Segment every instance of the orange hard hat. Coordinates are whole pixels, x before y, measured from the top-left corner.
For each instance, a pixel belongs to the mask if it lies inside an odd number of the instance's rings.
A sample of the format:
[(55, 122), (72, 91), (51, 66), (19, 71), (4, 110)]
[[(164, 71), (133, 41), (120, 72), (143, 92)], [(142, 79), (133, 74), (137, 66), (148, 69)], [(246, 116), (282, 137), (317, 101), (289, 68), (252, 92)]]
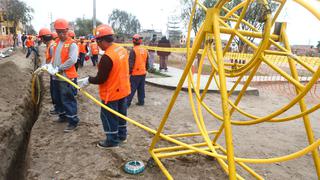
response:
[(75, 35), (74, 31), (70, 30), (68, 30), (68, 36), (71, 37), (75, 37)]
[(58, 37), (58, 35), (55, 31), (54, 33), (53, 31), (52, 36), (53, 39)]
[(39, 37), (46, 35), (51, 35), (52, 34), (50, 30), (47, 28), (41, 28), (39, 32)]
[(135, 34), (133, 37), (133, 39), (132, 39), (134, 43), (137, 43), (141, 44), (142, 42), (142, 38), (139, 34)]
[(67, 21), (64, 19), (57, 19), (54, 23), (54, 27), (55, 29), (59, 29), (63, 30), (64, 29), (68, 29), (69, 28), (69, 24), (68, 21)]
[(103, 24), (101, 25), (99, 25), (96, 29), (96, 36), (94, 37), (99, 38), (104, 36), (113, 35), (114, 35), (114, 31), (113, 30), (110, 26)]

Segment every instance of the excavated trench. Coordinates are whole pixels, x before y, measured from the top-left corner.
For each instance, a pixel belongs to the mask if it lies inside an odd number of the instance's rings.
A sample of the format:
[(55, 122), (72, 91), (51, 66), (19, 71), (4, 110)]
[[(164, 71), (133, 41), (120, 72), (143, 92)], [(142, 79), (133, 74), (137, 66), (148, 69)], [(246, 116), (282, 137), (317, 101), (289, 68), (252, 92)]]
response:
[[(23, 54), (19, 50), (10, 57), (0, 60), (0, 115), (0, 179), (8, 179), (12, 180), (19, 179), (24, 179), (24, 173), (27, 162), (26, 158), (30, 134), (33, 125), (37, 119), (40, 106), (34, 104), (31, 87), (32, 81), (32, 65), (30, 64), (30, 60), (26, 60)], [(40, 81), (36, 81), (41, 83), (41, 77)], [(40, 93), (39, 91), (34, 93)]]

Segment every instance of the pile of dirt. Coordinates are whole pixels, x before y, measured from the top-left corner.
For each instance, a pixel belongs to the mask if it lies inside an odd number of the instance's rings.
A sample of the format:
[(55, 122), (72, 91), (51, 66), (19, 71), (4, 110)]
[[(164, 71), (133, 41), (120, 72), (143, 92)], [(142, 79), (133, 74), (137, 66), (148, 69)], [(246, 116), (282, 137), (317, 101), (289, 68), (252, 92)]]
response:
[(20, 179), (21, 171), (24, 165), (24, 159), (28, 141), (28, 139), (33, 123), (35, 119), (34, 108), (31, 101), (30, 90), (31, 70), (29, 61), (24, 58), (22, 53), (19, 51), (12, 56), (0, 61), (0, 163), (0, 178), (9, 179)]

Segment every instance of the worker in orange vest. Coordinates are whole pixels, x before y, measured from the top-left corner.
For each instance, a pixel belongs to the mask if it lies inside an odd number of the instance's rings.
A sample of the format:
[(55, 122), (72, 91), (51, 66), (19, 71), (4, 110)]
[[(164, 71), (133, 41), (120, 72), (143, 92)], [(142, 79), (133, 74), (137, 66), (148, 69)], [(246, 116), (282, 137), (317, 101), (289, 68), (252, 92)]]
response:
[(58, 37), (55, 42), (53, 46), (52, 60), (52, 64), (48, 64), (48, 72), (53, 75), (54, 83), (54, 90), (57, 94), (58, 99), (57, 104), (58, 109), (59, 113), (59, 119), (57, 119), (57, 122), (63, 122), (68, 121), (68, 125), (64, 130), (64, 132), (71, 132), (75, 130), (78, 124), (79, 120), (77, 113), (77, 102), (75, 96), (75, 88), (64, 81), (55, 76), (57, 72), (74, 82), (75, 82), (78, 75), (75, 68), (75, 64), (77, 61), (77, 56), (78, 48), (72, 39), (68, 36), (67, 31), (68, 33), (69, 23), (64, 19), (57, 19), (54, 23), (54, 27), (58, 35)]
[[(39, 37), (42, 39), (40, 40), (46, 44), (45, 60), (44, 65), (45, 66), (53, 61), (52, 60), (52, 56), (53, 46), (54, 40), (53, 42), (52, 32), (47, 28), (41, 28), (39, 32)], [(56, 92), (52, 89), (54, 88), (53, 81), (52, 77), (54, 76), (50, 75), (50, 92), (53, 105), (53, 109), (49, 111), (51, 115), (58, 115), (59, 111), (58, 113), (56, 102), (57, 95), (53, 93), (55, 93)]]
[(37, 56), (39, 56), (38, 52), (35, 48), (35, 42), (33, 40), (31, 35), (29, 35), (27, 40), (25, 41), (25, 45), (27, 48), (27, 52), (26, 57), (27, 59), (30, 55), (33, 50), (35, 52)]
[(148, 59), (148, 51), (144, 48), (139, 45), (142, 43), (142, 38), (139, 34), (135, 34), (132, 39), (133, 44), (134, 46), (132, 50), (130, 52), (129, 59), (130, 75), (131, 93), (128, 97), (128, 107), (130, 107), (131, 103), (131, 102), (136, 91), (137, 89), (138, 98), (138, 102), (135, 104), (139, 106), (144, 106), (145, 90), (145, 80), (147, 71), (149, 66)]
[[(122, 47), (117, 44), (113, 43), (114, 39), (114, 34), (113, 30), (110, 26), (106, 25), (99, 25), (96, 29), (96, 40), (99, 47), (106, 53), (102, 56), (98, 65), (98, 71), (96, 77), (87, 77), (82, 79), (78, 81), (80, 87), (82, 88), (90, 84), (99, 84), (99, 92), (101, 100), (105, 105), (123, 115), (127, 116), (127, 103), (126, 98), (130, 93), (129, 67), (128, 62), (128, 53), (126, 49)], [(104, 140), (99, 142), (96, 146), (103, 148), (108, 148), (117, 147), (121, 142), (125, 142), (127, 137), (127, 125), (126, 121), (101, 107), (100, 117), (101, 117), (103, 128), (107, 138)]]
[(95, 65), (96, 67), (96, 65), (98, 61), (99, 48), (95, 40), (96, 39), (91, 39), (90, 47), (91, 55), (91, 59), (94, 67)]
[(88, 51), (87, 43), (83, 41), (86, 39), (83, 36), (82, 38), (81, 36), (80, 41), (78, 44), (79, 53), (78, 60), (78, 67), (83, 67), (84, 63), (85, 57)]

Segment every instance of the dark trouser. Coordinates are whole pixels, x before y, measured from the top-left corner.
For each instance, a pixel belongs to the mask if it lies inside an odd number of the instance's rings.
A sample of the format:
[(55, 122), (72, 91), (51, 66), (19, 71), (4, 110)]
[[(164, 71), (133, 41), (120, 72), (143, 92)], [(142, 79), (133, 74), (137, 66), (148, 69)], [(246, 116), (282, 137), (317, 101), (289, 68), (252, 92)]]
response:
[(128, 108), (131, 104), (131, 102), (135, 94), (135, 93), (137, 89), (138, 99), (138, 103), (140, 104), (144, 104), (145, 92), (145, 79), (146, 75), (139, 75), (135, 76), (130, 76), (131, 92), (131, 93), (128, 97)]
[(166, 71), (167, 69), (167, 62), (168, 56), (159, 56), (160, 61), (159, 59), (160, 63), (159, 64), (159, 70), (165, 69)]
[[(111, 144), (115, 145), (119, 144), (119, 139), (126, 139), (127, 135), (127, 122), (121, 118), (108, 111), (101, 107), (101, 111), (100, 116), (103, 126), (104, 131), (107, 137), (107, 142)], [(122, 99), (114, 101), (111, 101), (106, 104), (102, 101), (105, 105), (121, 114), (126, 116), (127, 114), (127, 103), (126, 98), (122, 98)]]
[(91, 59), (94, 67), (97, 63), (98, 61), (98, 55), (93, 55), (92, 54)]
[(79, 62), (79, 66), (82, 67), (83, 67), (85, 58), (85, 54), (83, 53), (79, 53), (79, 59), (78, 57)]
[(38, 56), (39, 56), (38, 51), (32, 46), (33, 47), (29, 47), (27, 50), (27, 53), (26, 58), (28, 58), (33, 50), (37, 55)]
[[(59, 117), (62, 118), (66, 118), (71, 125), (77, 125), (79, 121), (79, 119), (77, 115), (77, 102), (75, 96), (74, 97), (75, 88), (71, 85), (66, 82), (62, 81), (58, 81), (58, 90), (57, 90), (61, 105), (62, 105), (62, 112), (64, 113), (59, 114)], [(58, 101), (57, 104), (58, 106)]]
[(51, 75), (50, 76), (50, 93), (52, 102), (54, 107), (54, 111), (58, 112), (56, 108), (56, 102), (55, 97), (57, 97), (53, 94), (55, 93), (54, 88), (54, 81)]
[(54, 79), (52, 79), (52, 84), (49, 85), (52, 85), (50, 89), (52, 89), (52, 99), (54, 103), (54, 108), (57, 113), (58, 111), (58, 113), (60, 117), (64, 117), (65, 112), (64, 111), (60, 96), (59, 81)]

